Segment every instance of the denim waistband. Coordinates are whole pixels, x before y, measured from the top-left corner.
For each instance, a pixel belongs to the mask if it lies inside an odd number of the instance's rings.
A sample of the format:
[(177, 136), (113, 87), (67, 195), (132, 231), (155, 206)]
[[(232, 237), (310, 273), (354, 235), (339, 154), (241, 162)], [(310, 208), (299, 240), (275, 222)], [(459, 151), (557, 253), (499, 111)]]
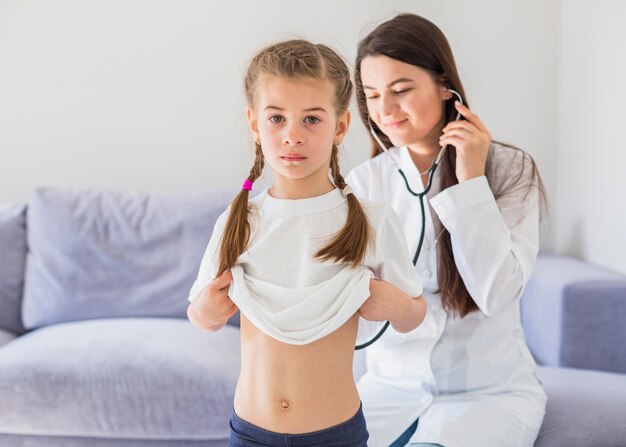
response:
[(333, 447), (366, 447), (369, 436), (361, 406), (355, 415), (348, 420), (332, 427), (313, 432), (300, 434), (282, 434), (263, 429), (240, 418), (233, 409), (230, 425), (231, 433), (229, 447), (312, 447), (316, 446)]

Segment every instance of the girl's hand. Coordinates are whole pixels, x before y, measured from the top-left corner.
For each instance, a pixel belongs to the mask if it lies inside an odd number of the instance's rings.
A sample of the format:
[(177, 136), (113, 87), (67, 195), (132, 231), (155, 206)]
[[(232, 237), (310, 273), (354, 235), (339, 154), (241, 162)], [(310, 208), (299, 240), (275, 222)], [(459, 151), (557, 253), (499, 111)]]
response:
[(456, 173), (459, 183), (477, 177), (485, 175), (485, 167), (488, 151), (492, 136), (478, 116), (466, 107), (457, 101), (455, 105), (458, 111), (468, 121), (462, 120), (458, 120), (448, 123), (443, 129), (439, 142), (442, 147), (449, 144), (456, 148)]
[(388, 320), (397, 332), (409, 332), (419, 325), (424, 319), (426, 308), (423, 298), (414, 299), (395, 286), (385, 281), (370, 279), (370, 296), (361, 307), (358, 312), (361, 317), (369, 321), (383, 321)]
[(232, 273), (228, 271), (215, 279), (205, 288), (202, 296), (192, 302), (188, 310), (189, 319), (197, 326), (210, 331), (216, 331), (220, 329), (227, 323), (228, 319), (234, 315), (238, 309), (228, 295), (229, 286), (232, 281)]

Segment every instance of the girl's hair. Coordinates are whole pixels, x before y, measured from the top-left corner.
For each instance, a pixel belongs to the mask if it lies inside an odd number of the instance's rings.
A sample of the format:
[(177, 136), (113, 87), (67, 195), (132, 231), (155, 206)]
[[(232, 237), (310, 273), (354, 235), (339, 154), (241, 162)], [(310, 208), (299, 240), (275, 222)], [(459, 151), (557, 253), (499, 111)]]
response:
[[(250, 108), (254, 108), (257, 87), (260, 79), (264, 76), (278, 77), (291, 80), (305, 78), (322, 79), (330, 81), (334, 87), (334, 102), (338, 117), (348, 109), (352, 88), (352, 83), (347, 65), (338, 54), (325, 45), (315, 44), (302, 40), (290, 40), (266, 47), (253, 57), (249, 65), (244, 81), (246, 99)], [(355, 267), (360, 264), (365, 256), (372, 233), (366, 214), (354, 194), (349, 193), (347, 197), (349, 207), (347, 220), (343, 228), (332, 237), (330, 241), (317, 252), (315, 258), (321, 261), (332, 261), (350, 264)], [(232, 203), (220, 246), (218, 276), (231, 269), (240, 255), (246, 250), (250, 239), (249, 206), (249, 190), (242, 189)], [(346, 183), (340, 172), (338, 148), (335, 143), (332, 149), (330, 169), (335, 186), (342, 190), (346, 187)], [(261, 145), (255, 141), (255, 160), (248, 177), (249, 182), (255, 182), (261, 174), (264, 166), (264, 159)]]
[[(401, 14), (380, 25), (360, 41), (355, 64), (355, 87), (360, 117), (367, 128), (372, 127), (381, 140), (388, 147), (393, 145), (390, 140), (369, 117), (361, 75), (361, 62), (368, 56), (381, 55), (422, 68), (430, 73), (435, 82), (458, 92), (461, 96), (465, 105), (469, 107), (450, 47), (442, 31), (430, 21), (413, 14)], [(438, 272), (438, 284), (444, 309), (449, 313), (463, 317), (469, 313), (479, 309), (470, 295), (460, 275), (454, 259), (451, 240), (449, 232), (438, 222), (436, 233), (442, 232), (437, 244)], [(524, 187), (527, 195), (534, 186), (539, 187), (541, 210), (545, 209), (546, 200), (544, 187), (532, 157), (520, 149), (500, 143), (507, 150), (516, 151), (512, 158), (515, 162), (508, 167), (517, 170), (514, 176), (510, 176), (504, 184), (496, 185), (496, 171), (488, 157), (486, 169), (486, 176), (496, 198), (514, 189)], [(459, 182), (455, 172), (456, 153), (452, 146), (448, 146), (439, 166), (442, 190)], [(456, 112), (453, 101), (446, 101), (444, 109), (444, 124), (456, 119)], [(372, 158), (383, 152), (372, 137)], [(526, 168), (531, 169), (530, 181), (525, 180), (524, 172)]]

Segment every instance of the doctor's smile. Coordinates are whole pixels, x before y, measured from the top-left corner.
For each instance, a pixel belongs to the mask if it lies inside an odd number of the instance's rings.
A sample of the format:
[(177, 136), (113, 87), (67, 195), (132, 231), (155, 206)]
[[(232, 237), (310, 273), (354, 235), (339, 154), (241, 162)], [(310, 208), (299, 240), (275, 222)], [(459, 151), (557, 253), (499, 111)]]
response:
[(387, 122), (383, 122), (383, 127), (391, 129), (396, 129), (404, 124), (409, 120), (407, 119), (404, 119), (400, 120), (391, 121)]

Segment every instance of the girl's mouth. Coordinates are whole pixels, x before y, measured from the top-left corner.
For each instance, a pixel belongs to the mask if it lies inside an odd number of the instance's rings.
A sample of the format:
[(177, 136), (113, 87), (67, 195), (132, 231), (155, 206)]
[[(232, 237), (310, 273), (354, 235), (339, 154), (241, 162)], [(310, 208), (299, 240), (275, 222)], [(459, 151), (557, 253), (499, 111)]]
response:
[(300, 154), (289, 154), (285, 155), (280, 157), (280, 158), (285, 161), (291, 161), (289, 162), (297, 161), (301, 161), (305, 159), (306, 159), (306, 157)]

